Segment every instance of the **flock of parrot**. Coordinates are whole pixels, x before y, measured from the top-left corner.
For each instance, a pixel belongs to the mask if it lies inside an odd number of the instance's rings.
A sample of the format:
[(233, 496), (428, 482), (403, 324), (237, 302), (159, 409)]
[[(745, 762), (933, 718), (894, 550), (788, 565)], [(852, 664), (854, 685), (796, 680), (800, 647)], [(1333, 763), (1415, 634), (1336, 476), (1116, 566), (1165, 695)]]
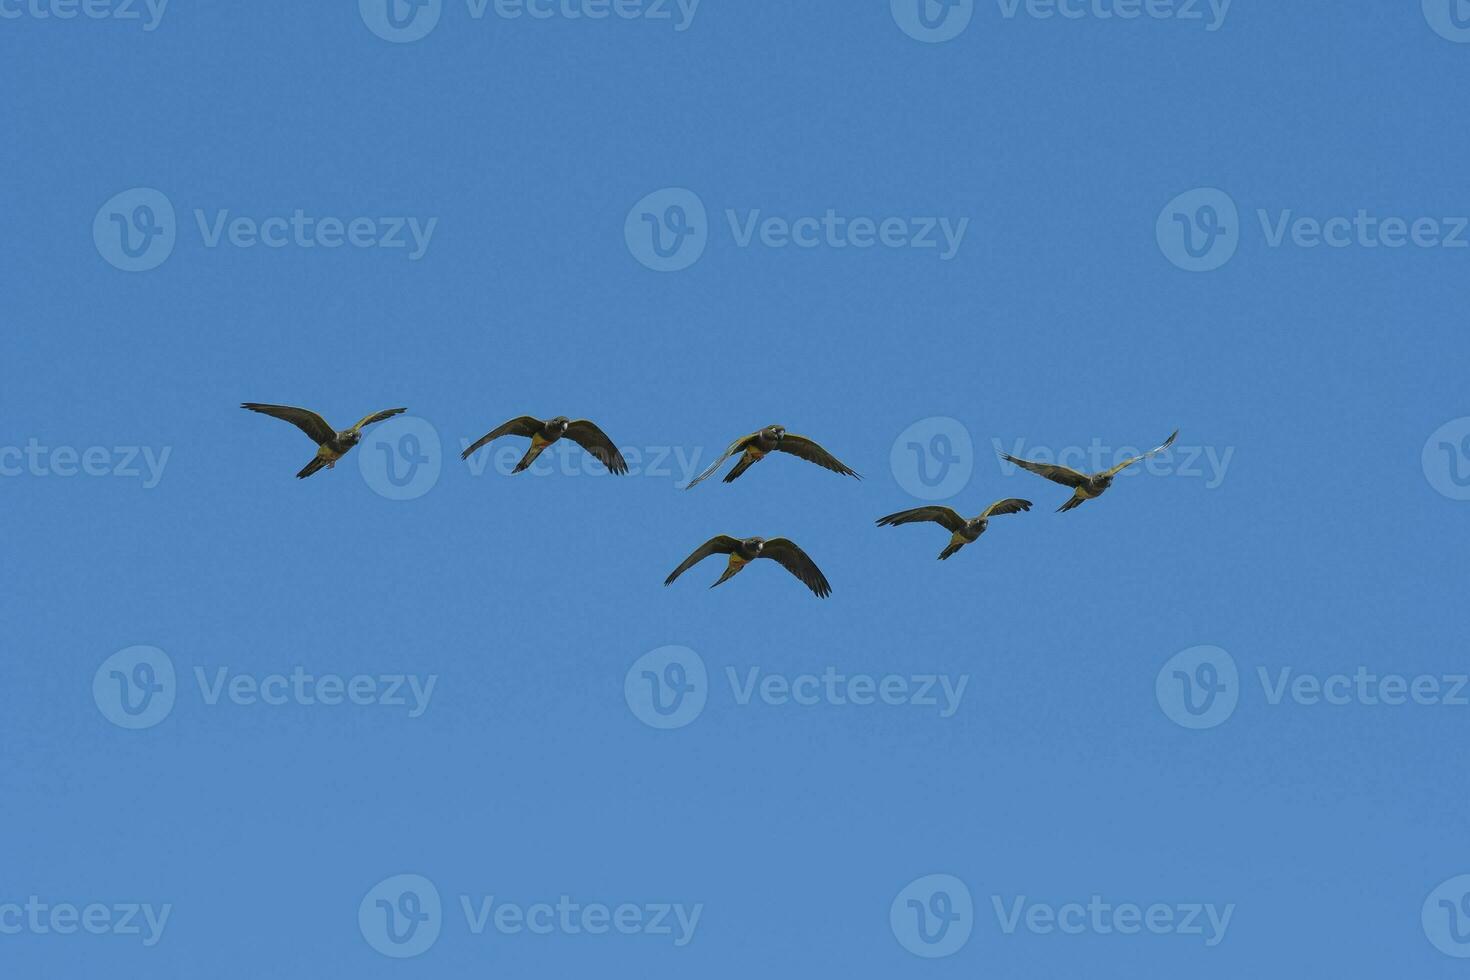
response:
[[(512, 473), (525, 471), (551, 445), (564, 438), (571, 439), (615, 475), (627, 474), (629, 467), (614, 442), (593, 421), (558, 416), (545, 421), (529, 415), (514, 418), (491, 430), (461, 453), (464, 460), (496, 439), (511, 436), (529, 439), (529, 446)], [(717, 534), (696, 549), (664, 580), (668, 586), (687, 570), (712, 555), (727, 555), (725, 571), (710, 588), (724, 583), (760, 557), (775, 560), (821, 599), (831, 595), (831, 584), (808, 554), (788, 538), (735, 537)], [(781, 425), (771, 425), (734, 440), (715, 462), (686, 485), (689, 490), (717, 472), (734, 455), (740, 458), (723, 478), (730, 483), (772, 452), (789, 454), (841, 475), (860, 479), (859, 475), (812, 439), (789, 432)], [(361, 441), (363, 428), (406, 412), (402, 407), (369, 414), (348, 429), (337, 431), (317, 413), (299, 407), (247, 402), (241, 408), (287, 421), (301, 429), (318, 445), (316, 456), (296, 474), (303, 479), (324, 468), (330, 468)], [(944, 561), (985, 533), (990, 517), (1029, 511), (1033, 505), (1030, 500), (1007, 498), (994, 502), (975, 517), (965, 518), (950, 507), (933, 505), (900, 511), (877, 519), (876, 524), (883, 527), (936, 522), (952, 534), (938, 558)], [(1160, 446), (1096, 473), (1083, 473), (1060, 465), (1037, 462), (1002, 453), (1002, 459), (1074, 491), (1057, 510), (1067, 512), (1104, 493), (1123, 469), (1168, 450), (1179, 435), (1177, 428)]]

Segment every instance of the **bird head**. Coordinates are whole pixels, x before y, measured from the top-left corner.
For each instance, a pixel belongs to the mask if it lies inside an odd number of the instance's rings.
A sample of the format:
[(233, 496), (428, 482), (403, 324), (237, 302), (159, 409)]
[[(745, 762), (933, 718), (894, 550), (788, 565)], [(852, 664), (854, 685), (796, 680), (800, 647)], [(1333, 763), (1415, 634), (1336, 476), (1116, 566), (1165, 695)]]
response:
[(356, 429), (352, 429), (340, 434), (338, 439), (349, 448), (356, 446), (361, 440), (362, 436), (362, 432)]
[(755, 554), (760, 554), (764, 547), (765, 539), (761, 537), (754, 537), (746, 539), (745, 543), (748, 549)]
[(569, 426), (569, 419), (564, 416), (559, 416), (552, 419), (549, 424), (549, 427), (564, 434)]
[(786, 432), (785, 427), (778, 425), (772, 425), (767, 427), (766, 431), (766, 435), (773, 440), (779, 441), (785, 436)]

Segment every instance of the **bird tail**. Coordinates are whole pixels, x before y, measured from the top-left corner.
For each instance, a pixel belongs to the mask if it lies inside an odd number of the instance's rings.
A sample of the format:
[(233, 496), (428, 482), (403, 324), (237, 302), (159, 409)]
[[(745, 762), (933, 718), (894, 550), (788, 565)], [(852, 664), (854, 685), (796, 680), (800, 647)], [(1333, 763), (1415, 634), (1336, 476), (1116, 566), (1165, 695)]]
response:
[(723, 575), (709, 588), (713, 588), (723, 583), (742, 570), (747, 562), (732, 554)]
[(942, 551), (938, 557), (939, 560), (946, 560), (961, 549), (968, 542), (952, 540), (950, 544)]
[(549, 443), (537, 438), (533, 438), (532, 444), (525, 454), (513, 469), (512, 473), (519, 473), (529, 468), (539, 456)]
[(1079, 495), (1076, 494), (1071, 498), (1058, 509), (1058, 512), (1066, 512), (1079, 506), (1087, 499)]
[(748, 455), (744, 455), (723, 479), (723, 482), (729, 483), (735, 480), (749, 468), (759, 458)]
[(327, 465), (328, 461), (319, 456), (316, 457), (301, 470), (296, 475), (298, 479), (304, 479), (312, 475)]

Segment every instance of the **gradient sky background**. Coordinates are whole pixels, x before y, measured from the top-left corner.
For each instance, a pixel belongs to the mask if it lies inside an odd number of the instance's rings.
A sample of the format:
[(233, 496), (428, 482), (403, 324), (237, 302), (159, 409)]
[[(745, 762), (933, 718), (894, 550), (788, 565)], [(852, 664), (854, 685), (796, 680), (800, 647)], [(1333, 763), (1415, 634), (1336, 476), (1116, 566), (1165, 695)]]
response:
[[(1430, 890), (1470, 868), (1461, 744), (1470, 707), (1269, 704), (1255, 672), (1464, 674), (1464, 557), (1470, 505), (1436, 492), (1420, 459), (1431, 432), (1469, 413), (1464, 249), (1269, 248), (1254, 214), (1446, 216), (1469, 213), (1463, 100), (1470, 50), (1431, 31), (1417, 3), (1235, 4), (1221, 30), (1179, 20), (1008, 19), (988, 1), (953, 41), (927, 45), (905, 35), (882, 0), (701, 5), (688, 31), (667, 21), (473, 18), (460, 0), (420, 42), (381, 41), (350, 4), (171, 5), (155, 31), (113, 20), (0, 19), (5, 240), (0, 446), (169, 448), (163, 479), (22, 474), (0, 479), (7, 576), (0, 717), (0, 902), (172, 903), (161, 943), (120, 936), (0, 935), (6, 976), (868, 976), (1461, 975), (1419, 922)], [(784, 456), (683, 494), (674, 475), (475, 476), (456, 457), (463, 442), (517, 414), (592, 416), (622, 445), (715, 453), (737, 435), (775, 421), (817, 438), (866, 477), (859, 484)], [(375, 494), (355, 459), (298, 483), (312, 446), (287, 424), (239, 411), (243, 399), (309, 405), (341, 425), (399, 404), (434, 426), (448, 451), (436, 486), (409, 502)], [(929, 417), (954, 418), (974, 438), (973, 477), (950, 502), (969, 515), (1003, 495), (1037, 502), (943, 565), (941, 528), (874, 529), (875, 517), (918, 504), (889, 466), (895, 438)], [(1149, 447), (1179, 426), (1180, 445), (1233, 453), (1224, 477), (1138, 474), (1072, 514), (1053, 514), (1067, 491), (997, 464), (993, 445)], [(457, 896), (527, 903), (704, 903), (693, 943), (652, 936), (470, 935)], [(203, 247), (193, 209), (249, 215), (437, 216), (429, 251)], [(1060, 904), (1097, 894), (1110, 903), (1235, 903), (1226, 938), (1003, 933), (990, 896)], [(961, 708), (738, 705), (726, 669), (969, 676)], [(737, 247), (723, 214), (822, 215), (969, 218), (954, 260), (923, 250)], [(311, 673), (439, 675), (422, 718), (397, 707), (205, 704), (193, 668), (263, 676), (300, 665)], [(447, 905), (441, 938), (416, 960), (381, 957), (358, 930), (357, 905), (377, 882), (405, 871), (432, 879)], [(1225, 189), (1241, 209), (1240, 251), (1215, 273), (1181, 272), (1161, 253), (1154, 222), (1169, 199), (1198, 186)], [(660, 275), (634, 260), (622, 232), (635, 201), (666, 186), (692, 189), (710, 210), (711, 242), (691, 269)], [(176, 706), (156, 728), (130, 732), (108, 722), (92, 698), (92, 676), (111, 653), (140, 643), (164, 649), (180, 673)], [(909, 881), (936, 872), (963, 879), (978, 910), (970, 942), (946, 959), (916, 960), (889, 929), (889, 905)], [(180, 217), (177, 247), (157, 270), (129, 275), (99, 256), (91, 223), (109, 197), (139, 185), (166, 193)], [(1225, 648), (1241, 668), (1240, 706), (1219, 728), (1186, 731), (1160, 710), (1154, 679), (1170, 656), (1203, 643)], [(712, 675), (707, 707), (688, 728), (654, 731), (623, 700), (629, 665), (668, 643), (697, 650)], [(717, 561), (664, 588), (667, 571), (714, 533), (789, 535), (811, 552), (835, 587), (822, 602), (770, 562), (711, 592)]]

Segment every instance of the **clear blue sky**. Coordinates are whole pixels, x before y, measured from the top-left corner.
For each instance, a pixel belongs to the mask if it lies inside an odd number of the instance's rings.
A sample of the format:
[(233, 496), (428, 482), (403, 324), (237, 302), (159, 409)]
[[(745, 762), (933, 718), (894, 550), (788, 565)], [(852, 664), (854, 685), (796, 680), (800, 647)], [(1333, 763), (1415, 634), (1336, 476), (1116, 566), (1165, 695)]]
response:
[[(934, 44), (907, 36), (886, 0), (700, 4), (692, 19), (510, 18), (448, 0), (427, 36), (402, 44), (376, 37), (354, 4), (169, 4), (160, 21), (47, 17), (45, 0), (0, 0), (4, 236), (0, 512), (8, 566), (0, 711), (0, 971), (9, 976), (901, 976), (1460, 976), (1462, 964), (1435, 948), (1435, 887), (1470, 870), (1459, 747), (1470, 706), (1273, 703), (1257, 675), (1462, 675), (1467, 505), (1420, 458), (1433, 432), (1468, 415), (1464, 296), (1470, 249), (1300, 246), (1284, 218), (1433, 218), (1445, 238), (1465, 213), (1463, 97), (1470, 47), (1437, 35), (1416, 3), (1232, 4), (1222, 24), (1167, 17), (1052, 19), (985, 0), (959, 35)], [(774, 421), (816, 438), (866, 477), (857, 483), (785, 456), (683, 494), (676, 476), (564, 473), (510, 477), (457, 460), (464, 442), (521, 413), (593, 417), (622, 445), (709, 458), (734, 437)], [(424, 421), (383, 444), (436, 457), (438, 480), (411, 500), (388, 500), (357, 458), (384, 459), (373, 434), (335, 470), (295, 481), (313, 447), (289, 425), (239, 410), (244, 400), (308, 405), (341, 426), (393, 405)], [(1037, 502), (943, 564), (940, 527), (874, 528), (877, 516), (920, 504), (899, 434), (930, 418), (973, 443), (951, 503), (967, 515), (1006, 495)], [(531, 905), (702, 905), (692, 936), (473, 931), (460, 902)], [(1178, 427), (1199, 474), (1179, 454), (1064, 515), (1065, 489), (997, 464), (995, 449), (1148, 448)], [(955, 712), (919, 705), (742, 702), (727, 676), (823, 674), (967, 678)], [(1091, 900), (1233, 909), (1223, 937), (1004, 929), (1003, 912)], [(312, 675), (436, 677), (427, 706), (209, 703), (219, 670), (257, 684), (299, 668)], [(218, 222), (294, 217), (435, 222), (424, 249), (316, 245), (236, 246)], [(1202, 644), (1225, 650), (1239, 669), (1234, 714), (1202, 731), (1175, 724), (1155, 690), (1169, 659)], [(673, 731), (645, 725), (624, 695), (634, 661), (667, 645), (689, 648), (707, 668), (702, 713)], [(716, 559), (662, 586), (682, 557), (714, 533), (793, 537), (833, 582), (824, 601), (767, 561), (711, 592)], [(375, 887), (400, 873), (430, 880), (442, 900), (438, 940), (402, 964), (374, 950)], [(975, 908), (968, 942), (932, 961), (905, 949), (906, 885), (932, 873), (962, 881)], [(633, 253), (643, 197), (684, 187), (705, 208), (702, 255), (680, 271), (653, 272)], [(127, 730), (103, 712), (113, 654), (140, 645), (161, 649), (175, 670), (172, 709), (152, 727)], [(957, 248), (785, 246), (749, 222), (826, 217), (912, 234), (930, 218), (967, 222)], [(171, 907), (162, 935), (58, 935), (29, 901)], [(1174, 213), (1206, 230), (1197, 188), (1218, 188), (1238, 209), (1229, 261), (1208, 273), (1182, 270)], [(173, 208), (173, 251), (151, 271), (125, 272), (107, 230), (161, 227), (167, 215), (107, 201), (142, 186)], [(165, 460), (158, 476), (60, 476), (91, 450), (93, 471), (121, 468), (132, 446)]]

